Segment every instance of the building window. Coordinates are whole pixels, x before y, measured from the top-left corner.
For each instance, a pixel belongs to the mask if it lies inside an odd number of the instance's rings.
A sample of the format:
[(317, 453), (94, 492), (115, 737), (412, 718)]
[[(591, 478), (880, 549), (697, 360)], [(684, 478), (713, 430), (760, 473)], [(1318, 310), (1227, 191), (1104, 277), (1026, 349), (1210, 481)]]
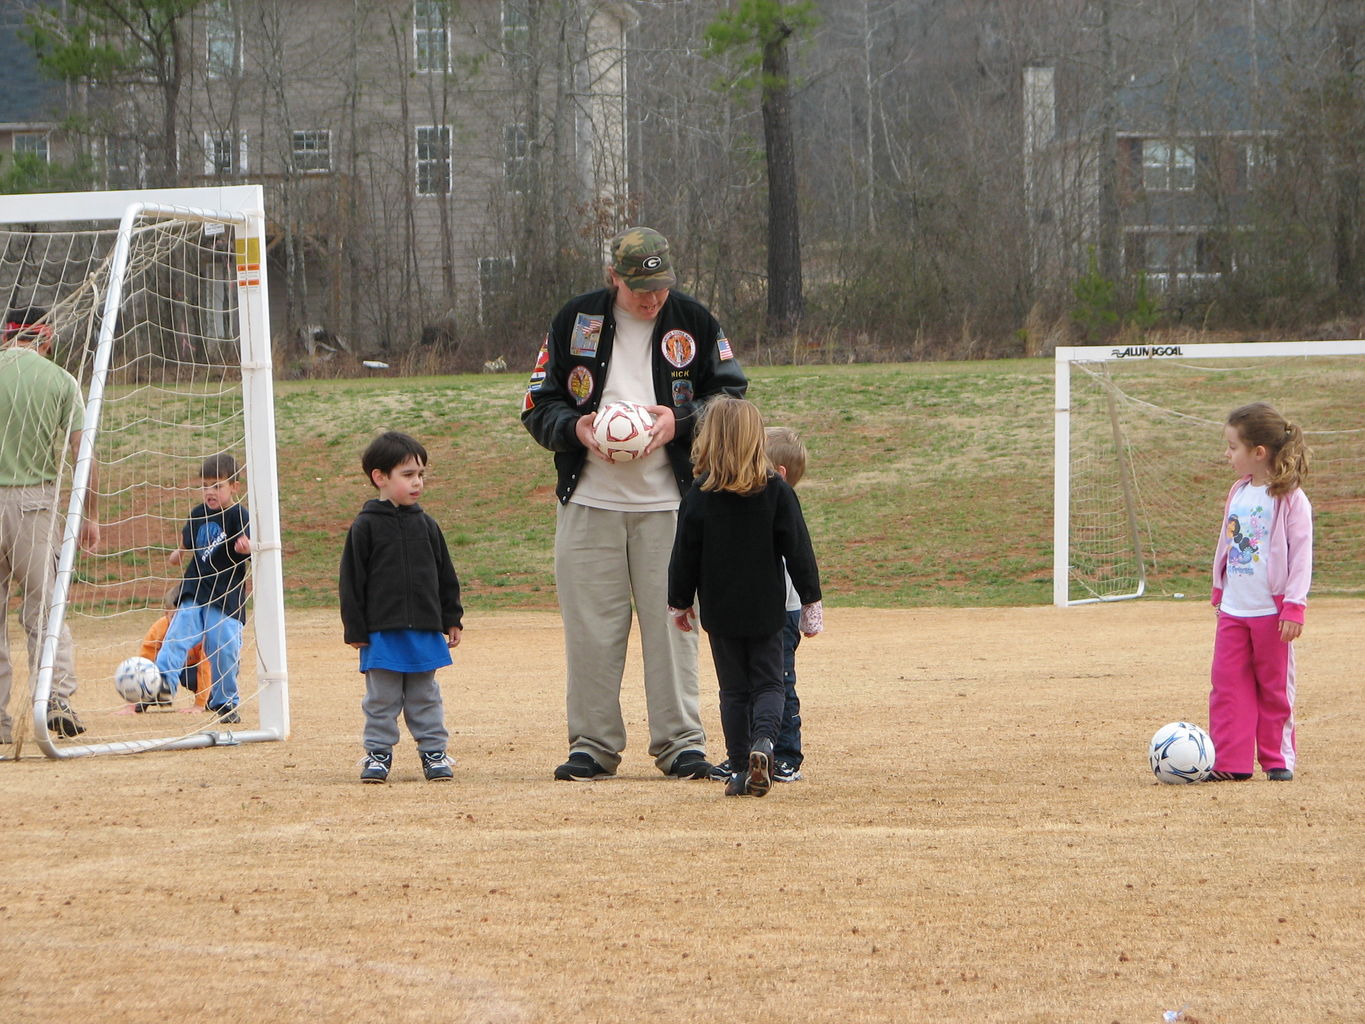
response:
[(242, 55), (241, 36), (230, 3), (226, 0), (213, 0), (203, 7), (206, 61), (208, 73), (211, 78), (231, 77), (240, 74), (242, 67)]
[(1239, 183), (1243, 188), (1255, 188), (1269, 180), (1276, 168), (1274, 156), (1266, 139), (1259, 139), (1246, 144), (1244, 148), (1244, 176)]
[(529, 146), (526, 126), (520, 123), (505, 125), (504, 130), (504, 163), (505, 179), (509, 192), (524, 192), (528, 190), (530, 179)]
[(1152, 274), (1176, 274), (1189, 273), (1195, 269), (1195, 254), (1194, 237), (1190, 235), (1152, 234), (1145, 238), (1145, 269)]
[(515, 265), (515, 257), (485, 257), (478, 260), (479, 287), (479, 320), (481, 324), (488, 324), (493, 318), (500, 304), (513, 294)]
[(418, 195), (445, 195), (451, 191), (452, 173), (452, 139), (450, 126), (428, 126), (415, 128), (416, 150), (416, 186)]
[(420, 72), (444, 72), (449, 70), (450, 64), (449, 34), (444, 3), (440, 0), (415, 0), (413, 10), (414, 40), (414, 56), (416, 70)]
[(36, 132), (16, 132), (13, 136), (13, 151), (17, 157), (25, 155), (39, 158), (44, 163), (50, 162), (49, 140), (46, 133)]
[(293, 166), (295, 171), (303, 173), (313, 173), (330, 172), (332, 168), (331, 143), (331, 131), (324, 129), (315, 130), (296, 130), (291, 133), (291, 145)]
[(204, 132), (205, 174), (217, 177), (234, 176), (245, 174), (247, 170), (247, 133), (235, 133), (229, 130)]
[(105, 136), (101, 147), (102, 151), (106, 187), (111, 189), (140, 187), (144, 184), (143, 177), (145, 162), (142, 148), (138, 140), (132, 138), (112, 136)]
[(1193, 190), (1195, 183), (1195, 155), (1193, 147), (1154, 140), (1144, 140), (1142, 144), (1142, 181), (1144, 189), (1151, 191), (1168, 191)]
[(1198, 284), (1215, 279), (1230, 268), (1225, 248), (1216, 236), (1194, 228), (1173, 231), (1143, 230), (1128, 232), (1125, 236), (1125, 264), (1130, 273), (1144, 272), (1150, 282), (1162, 290)]
[(529, 62), (530, 36), (530, 24), (527, 0), (502, 0), (501, 7), (502, 45), (505, 62), (509, 65), (522, 65)]

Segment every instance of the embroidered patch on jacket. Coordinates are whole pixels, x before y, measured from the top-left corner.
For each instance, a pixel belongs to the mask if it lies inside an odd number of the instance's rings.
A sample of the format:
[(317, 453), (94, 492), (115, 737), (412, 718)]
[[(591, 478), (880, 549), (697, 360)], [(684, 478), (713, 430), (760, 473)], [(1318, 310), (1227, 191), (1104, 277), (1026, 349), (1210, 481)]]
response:
[(694, 390), (690, 379), (679, 379), (672, 382), (672, 398), (675, 406), (682, 406), (692, 401), (694, 396)]
[(523, 412), (528, 411), (534, 407), (534, 392), (538, 391), (546, 378), (546, 369), (548, 362), (548, 348), (549, 338), (548, 333), (541, 346), (532, 372), (529, 380), (523, 406)]
[(687, 332), (680, 330), (673, 330), (666, 333), (661, 340), (661, 351), (668, 362), (676, 368), (683, 368), (692, 362), (696, 353), (696, 345), (692, 336)]
[(567, 380), (567, 386), (577, 405), (582, 405), (587, 402), (592, 392), (594, 383), (592, 373), (584, 366), (576, 366), (570, 373)]
[(600, 316), (590, 316), (580, 312), (576, 317), (570, 340), (570, 353), (579, 356), (596, 357), (604, 318)]
[(716, 345), (719, 357), (722, 361), (734, 358), (730, 343), (727, 337), (722, 334), (717, 340)]

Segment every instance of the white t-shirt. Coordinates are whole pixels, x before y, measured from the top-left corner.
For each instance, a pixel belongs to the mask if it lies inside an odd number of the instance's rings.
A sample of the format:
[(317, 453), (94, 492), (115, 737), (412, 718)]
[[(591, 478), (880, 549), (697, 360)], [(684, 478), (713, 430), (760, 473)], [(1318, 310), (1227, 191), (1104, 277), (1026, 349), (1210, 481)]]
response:
[(1229, 540), (1229, 547), (1221, 611), (1244, 618), (1277, 614), (1277, 609), (1270, 591), (1267, 562), (1270, 533), (1276, 501), (1270, 495), (1266, 486), (1249, 484), (1236, 493), (1224, 524)]
[[(680, 502), (680, 494), (667, 453), (662, 446), (644, 458), (608, 464), (592, 453), (588, 456), (570, 501), (584, 506), (631, 512), (676, 510)], [(631, 401), (644, 405), (657, 405), (653, 381), (651, 347), (654, 321), (635, 317), (616, 305), (614, 309), (615, 331), (612, 352), (601, 397), (601, 407), (613, 401)]]

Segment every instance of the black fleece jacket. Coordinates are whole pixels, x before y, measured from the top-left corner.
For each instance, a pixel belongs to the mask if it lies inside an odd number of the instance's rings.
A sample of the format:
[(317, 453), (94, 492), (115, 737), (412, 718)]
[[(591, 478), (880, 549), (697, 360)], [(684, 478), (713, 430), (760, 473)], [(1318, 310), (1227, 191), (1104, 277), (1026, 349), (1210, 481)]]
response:
[(378, 499), (368, 500), (348, 531), (340, 565), (339, 592), (345, 643), (368, 642), (370, 632), (404, 629), (446, 633), (452, 628), (463, 628), (459, 582), (440, 526), (417, 505), (400, 506)]

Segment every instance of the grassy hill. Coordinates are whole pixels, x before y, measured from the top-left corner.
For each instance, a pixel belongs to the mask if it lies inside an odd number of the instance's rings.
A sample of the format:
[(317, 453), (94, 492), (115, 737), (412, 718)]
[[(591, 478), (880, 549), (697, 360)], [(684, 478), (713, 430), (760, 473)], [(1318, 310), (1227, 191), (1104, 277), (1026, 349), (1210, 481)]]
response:
[[(878, 607), (1048, 604), (1051, 600), (1054, 362), (1042, 360), (752, 368), (750, 393), (770, 423), (798, 427), (812, 452), (808, 474), (799, 487), (830, 603)], [(524, 374), (291, 382), (276, 385), (287, 599), (302, 606), (334, 603), (335, 569), (345, 529), (371, 490), (359, 471), (360, 451), (382, 429), (400, 429), (421, 438), (433, 456), (425, 505), (444, 527), (471, 603), (482, 607), (551, 608), (555, 602), (551, 564), (555, 504), (551, 456), (533, 442), (518, 420), (526, 378)], [(1221, 424), (1229, 409), (1253, 399), (1269, 399), (1309, 429), (1316, 456), (1308, 487), (1317, 523), (1316, 594), (1364, 592), (1365, 497), (1358, 458), (1365, 370), (1362, 360), (1245, 360), (1193, 366), (1138, 359), (1117, 368), (1149, 420), (1125, 428), (1139, 504), (1163, 523), (1149, 534), (1149, 592), (1203, 594), (1220, 501), (1231, 479), (1222, 452)], [(1073, 436), (1080, 438), (1080, 408), (1087, 407), (1096, 460), (1112, 478), (1117, 461), (1102, 392), (1081, 393), (1079, 379), (1072, 393)], [(1098, 485), (1106, 516), (1123, 518), (1118, 482)]]
[[(1052, 363), (1038, 360), (969, 363), (755, 368), (750, 393), (770, 422), (801, 429), (812, 455), (808, 475), (799, 488), (831, 602), (872, 606), (1048, 603), (1050, 599)], [(424, 441), (432, 456), (424, 505), (442, 524), (471, 603), (486, 607), (551, 608), (555, 602), (551, 561), (555, 502), (550, 454), (536, 445), (518, 421), (526, 377), (516, 374), (277, 383), (276, 396), (287, 599), (301, 607), (334, 602), (336, 565), (344, 532), (360, 504), (373, 493), (359, 470), (359, 454), (371, 436), (384, 429), (404, 430)], [(1008, 506), (1008, 530), (995, 516)]]

